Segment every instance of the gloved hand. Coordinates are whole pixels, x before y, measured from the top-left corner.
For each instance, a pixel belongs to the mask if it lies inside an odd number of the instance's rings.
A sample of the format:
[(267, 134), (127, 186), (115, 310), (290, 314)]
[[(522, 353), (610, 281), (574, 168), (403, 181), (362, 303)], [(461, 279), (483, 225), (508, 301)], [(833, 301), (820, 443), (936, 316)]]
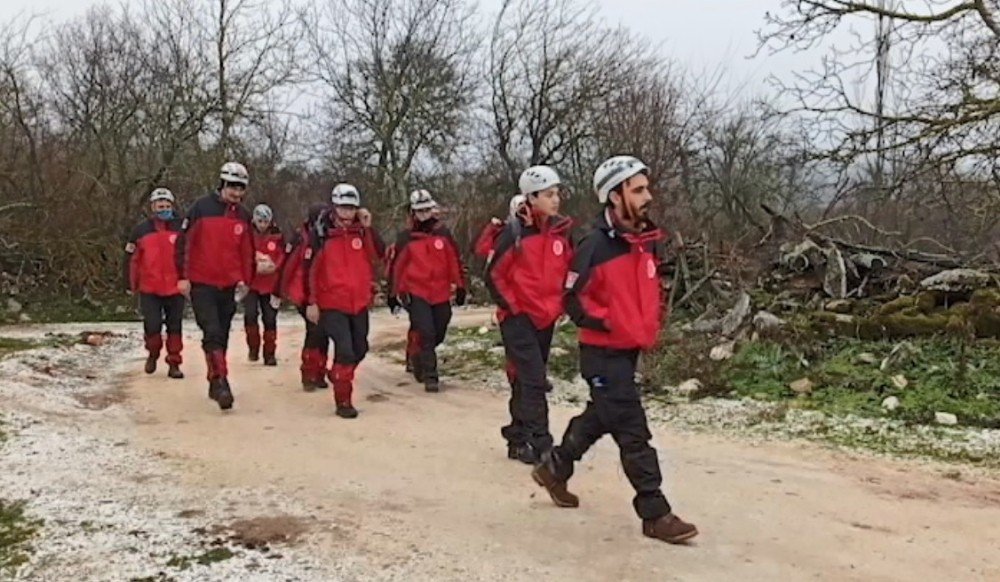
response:
[(464, 288), (458, 288), (455, 292), (455, 306), (463, 306), (466, 304), (467, 296), (467, 290)]
[(402, 306), (398, 298), (394, 296), (390, 296), (387, 300), (387, 305), (389, 308), (392, 315), (396, 315), (401, 310)]
[(314, 324), (318, 324), (320, 319), (320, 311), (317, 305), (309, 305), (306, 310), (306, 317), (310, 322)]
[(276, 310), (280, 309), (282, 303), (282, 299), (278, 295), (272, 294), (270, 298), (269, 302), (272, 308)]
[(246, 283), (241, 281), (237, 283), (234, 293), (234, 298), (237, 303), (241, 303), (247, 296), (249, 292), (249, 288)]

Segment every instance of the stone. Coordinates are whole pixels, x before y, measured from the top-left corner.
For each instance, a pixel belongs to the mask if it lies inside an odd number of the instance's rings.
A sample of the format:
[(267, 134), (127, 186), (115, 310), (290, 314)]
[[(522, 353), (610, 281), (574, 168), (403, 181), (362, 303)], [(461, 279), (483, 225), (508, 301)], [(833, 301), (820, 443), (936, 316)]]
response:
[(813, 382), (808, 378), (802, 378), (789, 384), (789, 388), (798, 394), (810, 394), (815, 386)]
[(825, 305), (825, 310), (830, 312), (842, 314), (847, 314), (851, 312), (853, 308), (853, 302), (846, 299), (835, 299), (827, 302)]
[(734, 334), (742, 325), (749, 315), (751, 310), (751, 296), (747, 293), (742, 291), (733, 308), (722, 318), (721, 325), (721, 331), (723, 335), (730, 336)]
[(856, 357), (858, 362), (870, 365), (878, 365), (880, 362), (879, 358), (874, 354), (867, 352), (863, 352)]
[(717, 362), (731, 359), (734, 356), (736, 341), (728, 341), (712, 348), (709, 355), (710, 359)]
[(951, 413), (939, 412), (935, 412), (935, 420), (938, 424), (950, 426), (958, 425), (958, 420), (956, 415)]
[(908, 385), (908, 380), (901, 374), (892, 377), (891, 380), (894, 386), (899, 389), (905, 389)]
[(759, 332), (772, 330), (780, 328), (786, 325), (785, 321), (777, 316), (767, 311), (762, 310), (756, 313), (752, 321), (755, 329)]
[(21, 312), (23, 308), (21, 303), (12, 298), (8, 298), (6, 308), (9, 313), (16, 314)]
[(919, 285), (922, 290), (959, 293), (973, 291), (977, 289), (994, 285), (994, 280), (989, 273), (973, 269), (951, 269), (923, 279)]
[(478, 334), (481, 335), (485, 335), (489, 333), (489, 328), (486, 326), (481, 326), (478, 330)]
[(882, 401), (881, 406), (885, 409), (889, 411), (893, 411), (897, 409), (900, 405), (899, 399), (895, 396), (889, 396)]
[(691, 396), (703, 388), (702, 383), (697, 378), (693, 378), (687, 380), (671, 390), (673, 392), (680, 396), (690, 397)]

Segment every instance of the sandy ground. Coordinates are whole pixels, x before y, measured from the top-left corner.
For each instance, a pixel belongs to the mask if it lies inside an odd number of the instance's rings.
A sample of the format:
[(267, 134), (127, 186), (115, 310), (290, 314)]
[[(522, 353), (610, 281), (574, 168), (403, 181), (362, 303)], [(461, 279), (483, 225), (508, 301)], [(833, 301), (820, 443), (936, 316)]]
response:
[[(308, 526), (298, 549), (330, 564), (363, 558), (367, 570), (343, 578), (427, 580), (917, 580), (1000, 580), (1000, 481), (983, 476), (950, 478), (924, 465), (867, 459), (799, 443), (752, 444), (656, 428), (653, 433), (665, 475), (665, 490), (679, 515), (697, 524), (702, 534), (688, 547), (673, 547), (642, 537), (613, 442), (605, 438), (582, 462), (570, 488), (583, 499), (579, 509), (557, 509), (531, 480), (526, 466), (507, 460), (498, 429), (505, 420), (506, 402), (500, 395), (445, 382), (442, 394), (428, 394), (405, 376), (400, 365), (372, 356), (361, 366), (355, 400), (362, 415), (353, 422), (336, 418), (328, 392), (303, 393), (298, 383), (299, 322), (282, 318), (278, 368), (268, 368), (245, 361), (242, 333), (234, 330), (230, 364), (237, 405), (231, 413), (222, 414), (206, 396), (203, 361), (196, 355), (193, 324), (188, 323), (188, 379), (180, 382), (142, 374), (139, 347), (130, 353), (124, 399), (131, 421), (129, 446), (162, 457), (195, 508), (229, 492), (229, 503), (240, 504), (239, 491), (261, 491), (305, 509)], [(373, 343), (402, 339), (406, 323), (382, 313), (373, 317)], [(550, 415), (557, 436), (576, 409), (555, 407)], [(466, 311), (456, 319), (469, 324), (483, 320), (485, 312)], [(274, 511), (261, 505), (261, 516)]]

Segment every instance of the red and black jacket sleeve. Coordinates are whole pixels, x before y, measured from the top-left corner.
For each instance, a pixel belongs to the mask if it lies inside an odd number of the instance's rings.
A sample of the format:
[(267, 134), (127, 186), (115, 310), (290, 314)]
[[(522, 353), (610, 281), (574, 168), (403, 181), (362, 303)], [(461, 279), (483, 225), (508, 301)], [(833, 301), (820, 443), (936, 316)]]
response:
[(492, 261), (488, 264), (485, 279), (487, 288), (494, 302), (502, 309), (511, 313), (517, 314), (515, 296), (510, 278), (510, 274), (513, 268), (514, 257), (517, 250), (515, 246), (516, 241), (513, 230), (509, 223), (502, 231), (497, 240)]
[(467, 274), (465, 266), (462, 260), (461, 252), (457, 242), (448, 228), (440, 228), (440, 234), (444, 237), (449, 250), (448, 256), (449, 266), (449, 277), (451, 284), (455, 285), (456, 289), (465, 289), (467, 286)]
[(141, 249), (137, 243), (142, 234), (145, 222), (134, 227), (126, 243), (125, 248), (126, 257), (123, 263), (123, 281), (125, 289), (134, 292), (138, 290), (141, 265)]
[(200, 201), (196, 200), (188, 210), (181, 225), (181, 231), (175, 246), (177, 271), (179, 280), (187, 280), (189, 275), (188, 270), (188, 252), (190, 248), (196, 244), (197, 231), (194, 227), (196, 223), (202, 216)]
[(597, 257), (600, 253), (600, 246), (607, 244), (607, 235), (599, 229), (595, 229), (586, 235), (576, 248), (565, 285), (565, 302), (567, 314), (578, 327), (601, 331), (609, 331), (604, 321), (586, 312), (581, 299), (581, 294), (585, 293), (593, 273)]
[(403, 280), (405, 269), (409, 261), (409, 252), (408, 244), (411, 239), (411, 235), (410, 231), (404, 229), (398, 233), (395, 243), (392, 246), (390, 256), (387, 257), (390, 262), (387, 270), (388, 274), (388, 287), (390, 296), (397, 296), (409, 291), (405, 288)]

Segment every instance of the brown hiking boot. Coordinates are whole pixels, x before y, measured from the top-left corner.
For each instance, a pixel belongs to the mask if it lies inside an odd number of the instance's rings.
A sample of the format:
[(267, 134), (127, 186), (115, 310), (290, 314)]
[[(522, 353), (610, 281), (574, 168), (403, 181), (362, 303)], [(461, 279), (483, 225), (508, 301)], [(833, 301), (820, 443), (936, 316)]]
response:
[(168, 371), (168, 377), (174, 379), (183, 379), (184, 375), (177, 364), (170, 364)]
[(692, 524), (685, 522), (672, 513), (666, 515), (654, 520), (643, 520), (643, 524), (642, 529), (645, 536), (657, 539), (672, 544), (680, 544), (694, 537), (698, 534), (697, 528)]
[(566, 508), (575, 508), (579, 506), (579, 498), (567, 490), (567, 483), (556, 479), (546, 463), (543, 462), (535, 466), (532, 472), (532, 477), (536, 483), (546, 489), (556, 506)]
[(144, 372), (147, 374), (152, 374), (156, 372), (158, 361), (158, 356), (149, 355), (146, 360), (144, 368)]

